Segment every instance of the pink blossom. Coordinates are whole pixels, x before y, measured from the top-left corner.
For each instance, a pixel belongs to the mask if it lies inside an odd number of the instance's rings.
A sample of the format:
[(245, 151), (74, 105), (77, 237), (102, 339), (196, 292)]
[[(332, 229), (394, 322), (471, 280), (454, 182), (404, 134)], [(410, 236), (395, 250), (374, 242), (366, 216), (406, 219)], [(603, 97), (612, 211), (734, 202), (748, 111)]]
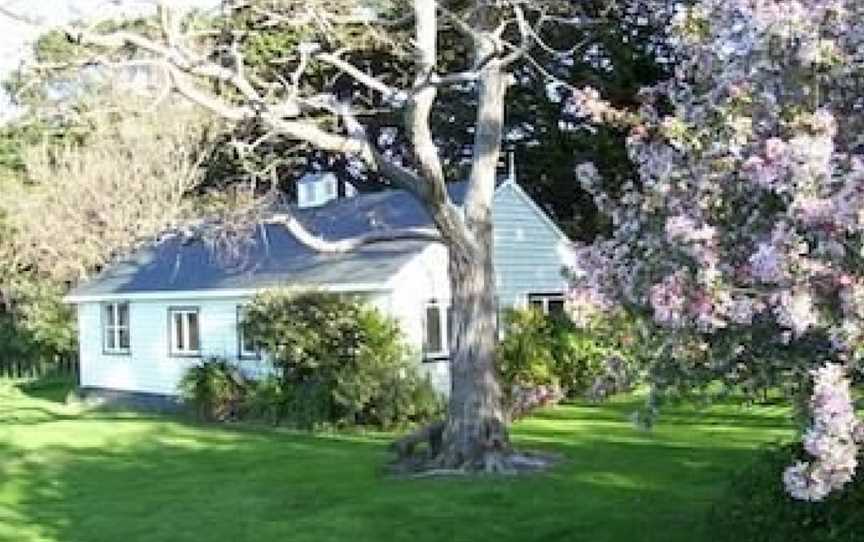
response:
[(685, 323), (686, 319), (685, 309), (687, 301), (684, 295), (685, 289), (685, 281), (682, 273), (678, 272), (666, 277), (660, 282), (651, 287), (650, 294), (650, 302), (654, 310), (654, 318), (658, 323), (671, 327), (680, 327)]
[(787, 273), (785, 259), (775, 245), (763, 242), (758, 245), (756, 251), (749, 257), (750, 272), (755, 279), (764, 283), (779, 283), (784, 282), (787, 278)]
[(818, 323), (818, 316), (813, 305), (813, 299), (810, 292), (802, 288), (799, 288), (792, 291), (784, 290), (777, 296), (775, 308), (775, 312), (778, 321), (781, 325), (790, 329), (795, 337), (800, 336)]
[(794, 499), (810, 501), (820, 501), (833, 491), (841, 489), (853, 479), (858, 463), (859, 446), (862, 442), (862, 422), (855, 416), (850, 389), (850, 383), (842, 366), (835, 364), (827, 364), (821, 368), (811, 371), (814, 381), (814, 388), (810, 399), (811, 423), (803, 439), (804, 450), (812, 457), (811, 461), (799, 461), (784, 470), (783, 480), (786, 490)]

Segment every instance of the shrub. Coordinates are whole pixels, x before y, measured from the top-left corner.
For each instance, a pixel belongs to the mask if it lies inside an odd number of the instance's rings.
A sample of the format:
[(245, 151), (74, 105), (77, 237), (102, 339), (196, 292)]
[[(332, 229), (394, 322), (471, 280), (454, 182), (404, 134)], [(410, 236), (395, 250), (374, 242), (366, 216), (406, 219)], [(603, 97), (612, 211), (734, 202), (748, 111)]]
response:
[(513, 413), (517, 416), (536, 406), (557, 401), (562, 394), (572, 397), (587, 395), (593, 399), (602, 399), (613, 394), (629, 390), (636, 384), (643, 359), (650, 349), (637, 321), (624, 315), (600, 315), (579, 325), (564, 317), (548, 317), (536, 310), (512, 310), (505, 313), (506, 335), (499, 348), (498, 362), (506, 397)]
[(401, 331), (396, 322), (374, 310), (363, 310), (358, 313), (356, 335), (358, 339), (354, 354), (341, 367), (336, 376), (336, 385), (333, 392), (343, 423), (388, 427), (431, 419), (443, 413), (443, 403), (428, 378), (422, 378), (417, 369), (410, 364), (411, 354), (402, 338)]
[(586, 390), (590, 389), (601, 374), (606, 361), (613, 353), (599, 341), (597, 335), (590, 330), (570, 325), (558, 324), (553, 330), (552, 345), (555, 361), (555, 372), (567, 394), (572, 397), (580, 395)]
[(554, 356), (555, 336), (554, 323), (540, 311), (530, 309), (528, 310), (510, 310), (505, 313), (506, 334), (499, 346), (497, 359), (500, 375), (506, 388), (514, 386), (531, 387), (557, 383), (556, 360)]
[(273, 376), (267, 376), (258, 380), (252, 380), (247, 388), (240, 407), (240, 417), (244, 419), (256, 420), (275, 425), (285, 418), (286, 400), (279, 379)]
[(782, 480), (782, 474), (785, 468), (803, 455), (800, 443), (763, 450), (754, 462), (735, 475), (726, 489), (712, 508), (708, 519), (714, 541), (723, 542), (794, 542), (853, 541), (858, 539), (864, 530), (864, 474), (860, 469), (854, 482), (820, 502), (806, 502), (793, 499), (785, 492)]
[(244, 331), (265, 350), (277, 370), (275, 377), (255, 386), (245, 411), (306, 428), (312, 428), (330, 424), (344, 425), (373, 425), (385, 428), (409, 423), (426, 421), (441, 414), (443, 403), (428, 380), (421, 377), (396, 322), (355, 298), (315, 292), (270, 291), (256, 297), (246, 312)]
[(182, 378), (179, 386), (181, 394), (185, 401), (191, 404), (200, 418), (211, 421), (223, 421), (231, 419), (235, 419), (239, 416), (240, 408), (248, 384), (238, 370), (226, 360), (218, 358), (210, 358), (187, 370)]

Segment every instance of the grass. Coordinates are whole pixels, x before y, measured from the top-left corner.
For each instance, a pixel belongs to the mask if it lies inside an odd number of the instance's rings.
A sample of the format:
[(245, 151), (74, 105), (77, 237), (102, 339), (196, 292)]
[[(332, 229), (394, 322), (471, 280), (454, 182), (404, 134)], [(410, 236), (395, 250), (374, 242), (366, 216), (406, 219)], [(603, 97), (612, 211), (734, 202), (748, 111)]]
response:
[(514, 426), (514, 440), (522, 447), (555, 451), (567, 457), (564, 463), (549, 473), (512, 479), (394, 479), (381, 476), (389, 436), (378, 434), (328, 435), (314, 436), (284, 431), (200, 426), (169, 418), (126, 413), (85, 412), (61, 403), (65, 390), (58, 386), (17, 386), (0, 381), (0, 541), (124, 542), (181, 541), (445, 541), (696, 541), (713, 539), (704, 515), (732, 472), (750, 459), (755, 448), (790, 437), (785, 407), (744, 407), (728, 404), (699, 410), (685, 406), (668, 408), (653, 432), (637, 431), (627, 419), (637, 400), (624, 398), (599, 406), (580, 404), (549, 409)]

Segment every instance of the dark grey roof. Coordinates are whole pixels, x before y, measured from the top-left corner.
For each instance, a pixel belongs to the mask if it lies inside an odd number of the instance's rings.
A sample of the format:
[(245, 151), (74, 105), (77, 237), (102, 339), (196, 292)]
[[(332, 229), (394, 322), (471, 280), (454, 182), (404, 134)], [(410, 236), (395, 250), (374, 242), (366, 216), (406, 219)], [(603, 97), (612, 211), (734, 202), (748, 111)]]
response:
[[(179, 235), (166, 236), (162, 241), (139, 251), (129, 258), (109, 267), (92, 280), (74, 289), (69, 297), (110, 295), (114, 294), (257, 288), (297, 284), (307, 285), (382, 284), (429, 243), (421, 241), (396, 241), (369, 245), (346, 254), (324, 254), (313, 251), (295, 239), (284, 227), (274, 224), (257, 227), (254, 235), (239, 247), (238, 254), (233, 256), (200, 239), (189, 239)], [(307, 228), (328, 240), (342, 240), (372, 231), (430, 226), (432, 220), (419, 203), (406, 191), (388, 190), (335, 201), (321, 207), (293, 211)], [(451, 183), (448, 188), (455, 203), (462, 204), (466, 190), (467, 183)]]

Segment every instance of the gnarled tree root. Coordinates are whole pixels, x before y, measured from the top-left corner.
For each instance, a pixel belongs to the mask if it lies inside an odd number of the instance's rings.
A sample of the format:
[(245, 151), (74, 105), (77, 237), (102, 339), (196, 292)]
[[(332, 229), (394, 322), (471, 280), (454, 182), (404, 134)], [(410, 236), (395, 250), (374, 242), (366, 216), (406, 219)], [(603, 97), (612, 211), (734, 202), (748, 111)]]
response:
[(421, 428), (393, 442), (389, 448), (398, 456), (387, 468), (388, 473), (397, 475), (421, 478), (447, 476), (461, 476), (473, 474), (514, 475), (546, 470), (561, 460), (561, 456), (545, 453), (514, 450), (506, 440), (492, 436), (485, 442), (481, 444), (472, 455), (461, 453), (445, 445), (444, 438), (447, 423), (440, 421)]

